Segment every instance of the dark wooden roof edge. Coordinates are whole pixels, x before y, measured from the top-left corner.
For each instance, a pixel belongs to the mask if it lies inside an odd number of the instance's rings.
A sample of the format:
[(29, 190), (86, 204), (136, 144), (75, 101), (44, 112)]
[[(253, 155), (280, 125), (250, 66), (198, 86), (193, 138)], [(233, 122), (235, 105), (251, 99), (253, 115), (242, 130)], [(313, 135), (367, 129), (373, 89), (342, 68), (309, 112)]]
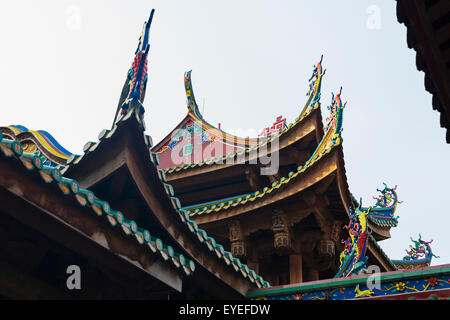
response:
[[(432, 94), (432, 107), (440, 113), (440, 126), (446, 129), (446, 142), (450, 144), (450, 91), (448, 75), (448, 67), (444, 64), (443, 59), (438, 46), (430, 34), (433, 34), (431, 23), (427, 18), (427, 11), (425, 1), (409, 0), (397, 0), (397, 18), (399, 23), (405, 24), (407, 31), (407, 41), (408, 47), (416, 50), (416, 66), (418, 70), (425, 72), (425, 89)], [(450, 11), (442, 12), (442, 15), (449, 15)], [(450, 3), (447, 2), (447, 10), (450, 10)], [(441, 1), (434, 1), (434, 4)]]

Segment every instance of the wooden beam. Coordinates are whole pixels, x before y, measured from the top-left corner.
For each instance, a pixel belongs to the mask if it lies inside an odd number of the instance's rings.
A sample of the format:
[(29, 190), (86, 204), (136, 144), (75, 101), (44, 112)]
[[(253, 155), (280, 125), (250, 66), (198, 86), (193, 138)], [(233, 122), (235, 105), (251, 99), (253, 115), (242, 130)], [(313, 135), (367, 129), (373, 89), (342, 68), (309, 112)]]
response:
[(318, 183), (316, 189), (315, 187), (314, 192), (318, 195), (324, 194), (328, 189), (329, 187), (336, 178), (336, 176), (335, 174), (331, 174), (331, 175), (327, 177)]
[(289, 198), (299, 193), (316, 184), (323, 179), (336, 171), (337, 167), (338, 157), (337, 157), (340, 147), (338, 146), (333, 149), (330, 153), (326, 155), (316, 164), (303, 173), (302, 178), (295, 179), (287, 184), (286, 188), (281, 188), (274, 192), (265, 196), (259, 200), (252, 202), (248, 202), (244, 205), (239, 205), (235, 207), (212, 214), (206, 214), (195, 217), (195, 221), (200, 224), (204, 224), (214, 222), (220, 220), (225, 220), (250, 211), (280, 202), (283, 198)]

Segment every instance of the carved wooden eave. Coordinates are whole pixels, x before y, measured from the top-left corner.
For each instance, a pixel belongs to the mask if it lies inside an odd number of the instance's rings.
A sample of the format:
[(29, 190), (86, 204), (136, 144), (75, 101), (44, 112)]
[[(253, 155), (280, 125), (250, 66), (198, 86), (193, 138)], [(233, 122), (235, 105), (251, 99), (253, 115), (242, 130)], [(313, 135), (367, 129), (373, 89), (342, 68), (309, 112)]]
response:
[[(234, 258), (226, 255), (220, 245), (215, 246), (215, 241), (198, 228), (196, 224), (183, 216), (178, 199), (173, 196), (173, 190), (170, 185), (164, 183), (165, 179), (164, 172), (156, 167), (158, 163), (157, 155), (148, 150), (151, 146), (148, 137), (144, 135), (141, 123), (133, 114), (125, 116), (126, 120), (121, 120), (113, 130), (101, 134), (101, 142), (88, 144), (82, 157), (72, 159), (71, 165), (65, 169), (65, 175), (77, 179), (82, 187), (94, 189), (115, 175), (119, 170), (125, 173), (132, 183), (132, 187), (138, 195), (135, 203), (143, 210), (139, 214), (141, 220), (151, 221), (153, 227), (160, 231), (158, 236), (173, 246), (175, 250), (195, 261), (197, 265), (196, 272), (185, 281), (191, 283), (209, 281), (210, 285), (205, 288), (220, 297), (242, 297), (251, 288), (256, 287), (254, 272), (249, 271), (247, 265), (242, 265), (238, 260), (233, 262)], [(109, 188), (104, 188), (108, 199)], [(232, 266), (228, 265), (232, 259)]]
[[(141, 280), (133, 286), (137, 292), (144, 287), (151, 288), (156, 292), (181, 292), (183, 276), (177, 268), (164, 261), (159, 254), (152, 254), (147, 247), (141, 245), (132, 237), (125, 237), (120, 227), (113, 228), (106, 218), (99, 218), (88, 205), (80, 205), (74, 194), (62, 192), (61, 185), (57, 183), (55, 178), (63, 179), (56, 174), (53, 183), (46, 179), (44, 170), (33, 170), (31, 165), (23, 159), (18, 159), (13, 156), (6, 157), (3, 152), (0, 156), (0, 212), (8, 215), (85, 258), (90, 259), (107, 270), (113, 270), (128, 279), (132, 284), (137, 277)], [(79, 190), (78, 185), (68, 187)], [(26, 166), (22, 166), (21, 160)]]
[[(322, 138), (324, 133), (320, 108), (316, 108), (303, 119), (294, 125), (287, 131), (279, 136), (278, 145), (272, 150), (271, 143), (271, 139), (259, 145), (255, 144), (245, 152), (239, 152), (233, 155), (232, 158), (228, 157), (224, 160), (221, 156), (217, 159), (210, 159), (198, 164), (191, 164), (165, 170), (168, 182), (177, 183), (185, 179), (193, 179), (198, 176), (227, 169), (228, 170), (239, 165), (252, 163), (258, 158), (258, 148), (266, 144), (268, 145), (267, 152), (268, 158), (275, 152), (279, 152), (282, 160), (284, 152), (291, 152), (287, 147), (297, 146), (307, 139), (311, 139), (315, 141), (313, 148), (317, 147)], [(253, 166), (261, 166), (256, 164)], [(152, 150), (156, 150), (154, 147)]]

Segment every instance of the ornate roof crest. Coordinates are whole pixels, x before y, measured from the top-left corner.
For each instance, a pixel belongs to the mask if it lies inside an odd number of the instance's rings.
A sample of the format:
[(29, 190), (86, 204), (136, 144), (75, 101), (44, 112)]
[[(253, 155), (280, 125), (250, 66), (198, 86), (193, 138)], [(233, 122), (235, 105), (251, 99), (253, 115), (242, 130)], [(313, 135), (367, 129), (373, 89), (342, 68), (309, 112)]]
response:
[(365, 254), (366, 253), (368, 237), (372, 233), (368, 229), (366, 218), (370, 209), (366, 211), (361, 210), (359, 207), (354, 210), (350, 206), (350, 223), (343, 227), (349, 231), (349, 239), (341, 241), (345, 246), (340, 255), (340, 265), (339, 270), (335, 276), (335, 278), (342, 277), (347, 277), (353, 275), (357, 275), (365, 272), (368, 258)]
[(145, 110), (142, 104), (144, 100), (148, 76), (147, 71), (147, 59), (150, 46), (149, 42), (150, 28), (153, 16), (155, 10), (153, 8), (148, 19), (149, 20), (144, 23), (143, 30), (140, 37), (138, 46), (135, 52), (135, 57), (133, 61), (132, 66), (129, 70), (127, 76), (127, 81), (124, 90), (128, 89), (126, 98), (124, 100), (120, 105), (121, 115), (126, 114), (131, 103), (136, 103), (139, 107), (138, 114), (142, 120)]

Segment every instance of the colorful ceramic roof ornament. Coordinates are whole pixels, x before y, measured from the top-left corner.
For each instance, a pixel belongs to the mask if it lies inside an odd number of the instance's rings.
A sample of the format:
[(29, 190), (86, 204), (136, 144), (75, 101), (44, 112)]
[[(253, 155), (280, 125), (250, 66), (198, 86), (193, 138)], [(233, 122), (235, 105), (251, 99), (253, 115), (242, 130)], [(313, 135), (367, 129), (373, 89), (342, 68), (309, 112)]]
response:
[(323, 54), (320, 60), (314, 67), (313, 72), (309, 80), (309, 89), (306, 96), (310, 97), (309, 98), (302, 111), (300, 114), (300, 117), (303, 117), (314, 109), (320, 106), (321, 88), (322, 78), (326, 70), (322, 66)]
[[(341, 86), (339, 93), (335, 96), (333, 92), (332, 95), (332, 101), (330, 106), (327, 106), (328, 110), (330, 110), (330, 117), (327, 118), (326, 126), (325, 127), (325, 131), (327, 131), (330, 126), (337, 127), (338, 127), (338, 121), (342, 120), (337, 116), (341, 113), (339, 111), (345, 108), (346, 102), (343, 106), (340, 96), (342, 92), (342, 88)], [(339, 135), (341, 131), (341, 127), (338, 133)]]
[(263, 129), (263, 131), (257, 136), (264, 136), (266, 137), (271, 135), (275, 133), (280, 133), (285, 129), (287, 128), (286, 122), (286, 118), (281, 117), (283, 116), (278, 116), (275, 121), (271, 127), (267, 127)]
[(410, 238), (414, 245), (409, 245), (409, 250), (405, 250), (407, 254), (402, 260), (392, 260), (398, 269), (415, 269), (421, 267), (425, 267), (430, 266), (433, 257), (438, 258), (432, 251), (430, 244), (434, 241), (432, 240), (427, 242), (427, 241), (422, 240), (420, 233), (419, 238), (416, 242), (412, 237)]
[(332, 99), (332, 107), (328, 108), (333, 110), (328, 119), (329, 123), (326, 132), (318, 146), (310, 157), (303, 166), (298, 166), (296, 170), (292, 171), (286, 176), (266, 187), (255, 192), (209, 202), (183, 207), (190, 216), (214, 213), (233, 208), (239, 205), (244, 205), (260, 199), (272, 193), (272, 191), (280, 188), (295, 179), (299, 179), (302, 175), (307, 170), (322, 157), (328, 153), (336, 146), (342, 143), (342, 138), (341, 136), (343, 120), (343, 111), (346, 104), (342, 105), (340, 98), (342, 87), (341, 88), (339, 94)]
[(340, 265), (339, 270), (335, 276), (335, 278), (344, 277), (365, 273), (368, 257), (366, 257), (367, 242), (371, 233), (368, 229), (367, 222), (367, 216), (370, 211), (362, 211), (359, 207), (354, 210), (350, 206), (350, 223), (343, 227), (348, 230), (349, 234), (348, 240), (344, 240), (343, 242), (345, 246), (344, 250), (340, 253)]
[[(147, 71), (147, 59), (150, 46), (149, 42), (150, 28), (155, 9), (152, 9), (149, 19), (144, 24), (142, 33), (139, 39), (139, 43), (135, 53), (135, 57), (132, 66), (129, 70), (127, 76), (127, 80), (124, 87), (119, 104), (114, 123), (116, 123), (120, 107), (120, 115), (126, 114), (131, 104), (136, 104), (138, 108), (138, 115), (142, 120), (145, 110), (142, 104), (144, 100), (148, 76)], [(125, 93), (126, 97), (124, 99)]]
[[(369, 221), (379, 226), (388, 227), (386, 226), (393, 227), (397, 226), (399, 216), (394, 216), (398, 204), (403, 202), (398, 200), (398, 197), (396, 192), (397, 186), (393, 188), (389, 188), (386, 183), (383, 182), (385, 188), (376, 190), (380, 193), (377, 197), (373, 197), (376, 201), (375, 205), (370, 209), (369, 216)], [(369, 208), (364, 208), (361, 210), (365, 210)]]

